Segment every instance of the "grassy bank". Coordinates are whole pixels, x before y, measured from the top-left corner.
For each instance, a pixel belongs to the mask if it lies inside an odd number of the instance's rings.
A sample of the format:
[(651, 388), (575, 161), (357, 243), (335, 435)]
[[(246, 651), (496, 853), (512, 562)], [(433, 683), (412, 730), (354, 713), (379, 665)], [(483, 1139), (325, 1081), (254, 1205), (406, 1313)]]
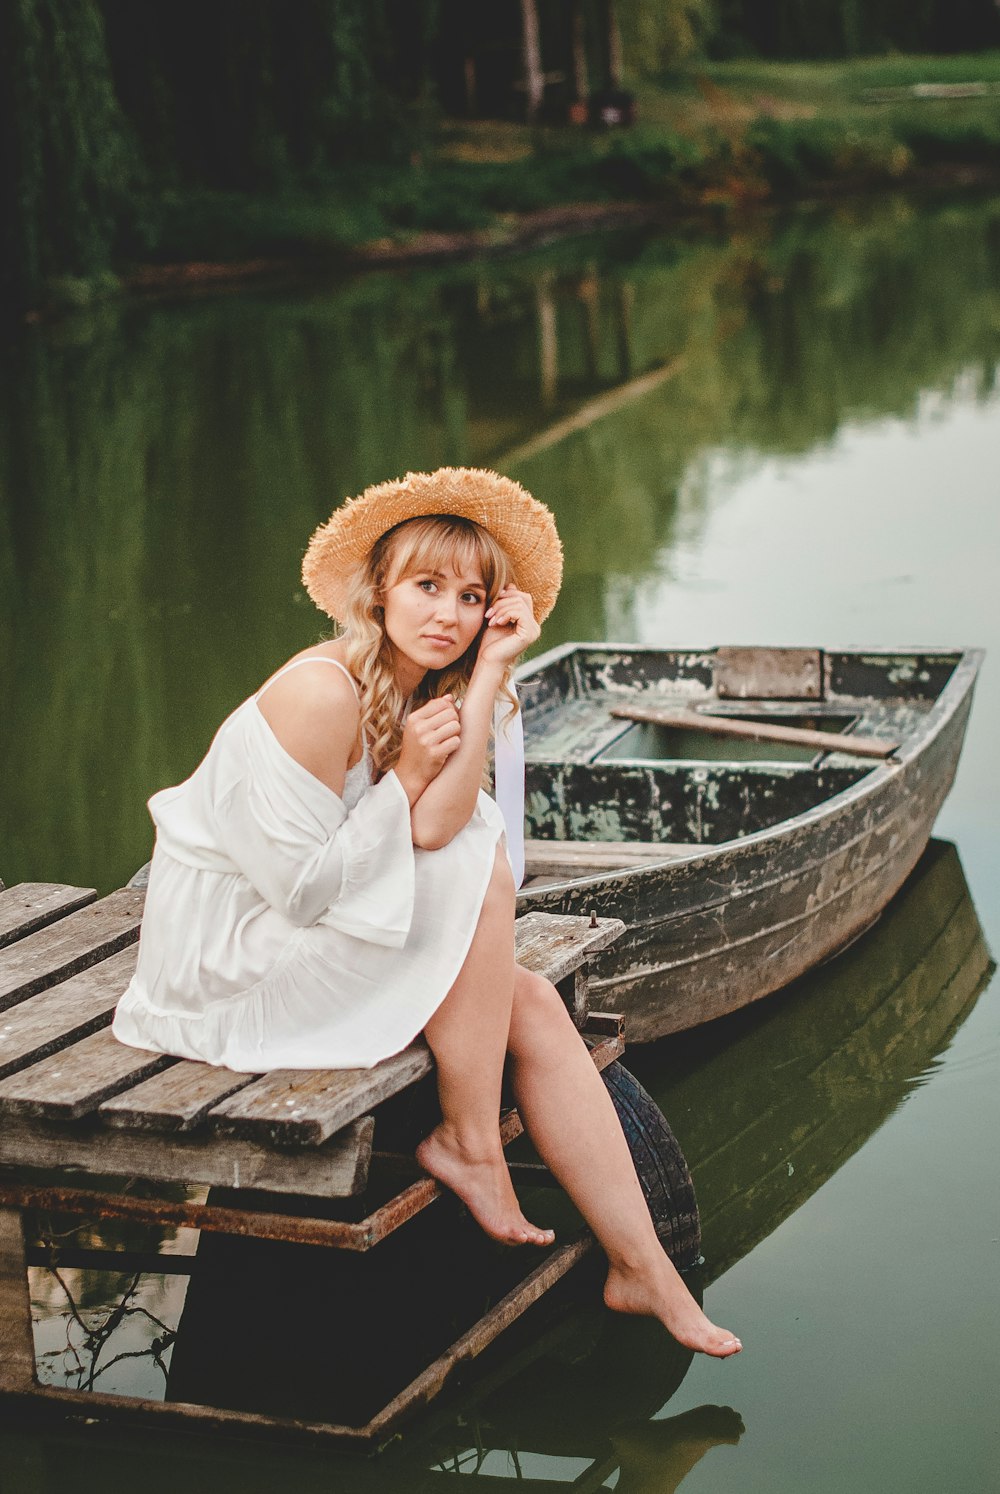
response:
[[(121, 247), (123, 258), (145, 266), (194, 261), (262, 261), (307, 255), (385, 258), (408, 253), (445, 253), (518, 242), (520, 236), (571, 229), (575, 222), (613, 221), (621, 204), (669, 219), (744, 210), (755, 203), (938, 179), (1000, 179), (1000, 51), (963, 57), (898, 57), (827, 63), (722, 62), (638, 86), (638, 123), (630, 129), (600, 133), (568, 127), (531, 127), (487, 121), (445, 121), (422, 131), (409, 162), (348, 172), (273, 196), (213, 192), (172, 194), (148, 202), (142, 232)], [(970, 96), (936, 95), (962, 84), (981, 85)]]

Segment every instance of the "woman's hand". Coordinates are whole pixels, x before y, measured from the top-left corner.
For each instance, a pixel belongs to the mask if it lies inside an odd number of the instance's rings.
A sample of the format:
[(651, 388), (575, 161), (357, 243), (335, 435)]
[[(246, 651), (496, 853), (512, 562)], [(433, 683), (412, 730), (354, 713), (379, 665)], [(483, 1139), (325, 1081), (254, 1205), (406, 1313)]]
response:
[(477, 660), (505, 666), (511, 663), (540, 636), (540, 628), (534, 617), (532, 597), (509, 584), (498, 595), (486, 614), (486, 626), (481, 637)]
[(411, 711), (404, 726), (400, 756), (395, 769), (412, 805), (460, 746), (461, 734), (460, 717), (451, 694), (430, 701)]

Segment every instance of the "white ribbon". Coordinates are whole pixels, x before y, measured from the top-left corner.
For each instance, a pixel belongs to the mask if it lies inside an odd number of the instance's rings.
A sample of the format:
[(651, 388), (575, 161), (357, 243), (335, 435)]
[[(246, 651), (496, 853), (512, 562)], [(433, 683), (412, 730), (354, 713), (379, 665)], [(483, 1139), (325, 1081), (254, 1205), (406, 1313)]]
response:
[[(505, 823), (507, 846), (516, 887), (521, 887), (525, 872), (524, 829), (525, 767), (522, 716), (519, 708), (513, 716), (509, 716), (510, 704), (505, 700), (497, 700), (494, 712), (495, 760), (494, 765), (495, 797)], [(516, 692), (512, 683), (511, 688), (516, 701)]]

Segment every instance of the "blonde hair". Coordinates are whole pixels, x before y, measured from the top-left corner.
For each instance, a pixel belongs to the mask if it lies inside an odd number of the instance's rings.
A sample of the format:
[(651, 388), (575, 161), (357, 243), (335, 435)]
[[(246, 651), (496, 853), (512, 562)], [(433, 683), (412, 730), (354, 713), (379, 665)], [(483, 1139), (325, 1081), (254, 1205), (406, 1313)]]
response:
[[(351, 579), (340, 631), (345, 635), (347, 665), (359, 686), (361, 698), (361, 725), (376, 778), (389, 771), (399, 759), (402, 741), (405, 699), (395, 677), (388, 637), (385, 632), (382, 598), (387, 588), (421, 571), (440, 571), (450, 564), (457, 571), (479, 569), (487, 593), (487, 608), (513, 577), (509, 558), (492, 535), (474, 522), (456, 515), (414, 517), (396, 526), (377, 540), (363, 565)], [(449, 692), (460, 702), (465, 694), (477, 657), (480, 633), (463, 655), (445, 668), (427, 672), (413, 697), (416, 705)], [(499, 692), (517, 709), (510, 685), (512, 665), (504, 671)]]

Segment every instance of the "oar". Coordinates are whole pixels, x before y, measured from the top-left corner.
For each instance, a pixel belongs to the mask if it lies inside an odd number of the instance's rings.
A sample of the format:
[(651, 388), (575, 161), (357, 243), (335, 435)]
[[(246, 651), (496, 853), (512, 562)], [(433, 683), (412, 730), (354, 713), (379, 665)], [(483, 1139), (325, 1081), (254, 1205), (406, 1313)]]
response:
[(681, 708), (646, 707), (629, 705), (612, 708), (610, 713), (613, 717), (677, 728), (699, 730), (715, 735), (769, 742), (778, 742), (814, 748), (826, 753), (838, 752), (884, 760), (898, 749), (900, 742), (879, 738), (822, 732), (805, 728), (769, 723), (761, 723), (726, 716), (705, 714)]

